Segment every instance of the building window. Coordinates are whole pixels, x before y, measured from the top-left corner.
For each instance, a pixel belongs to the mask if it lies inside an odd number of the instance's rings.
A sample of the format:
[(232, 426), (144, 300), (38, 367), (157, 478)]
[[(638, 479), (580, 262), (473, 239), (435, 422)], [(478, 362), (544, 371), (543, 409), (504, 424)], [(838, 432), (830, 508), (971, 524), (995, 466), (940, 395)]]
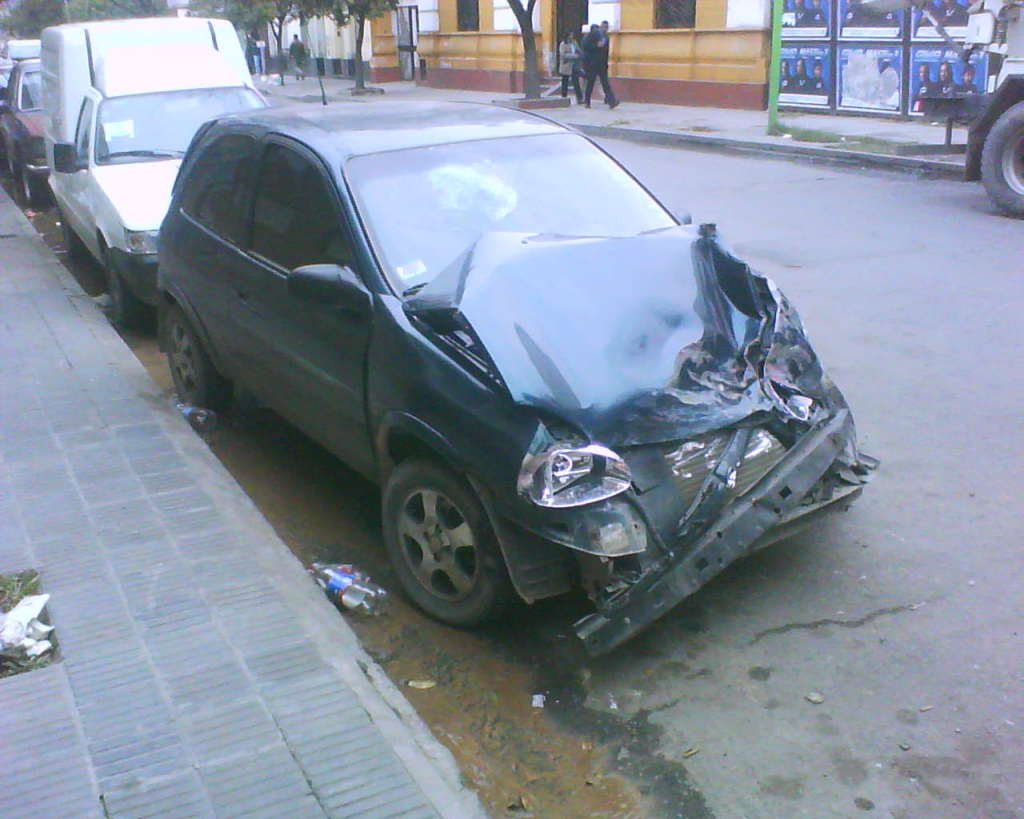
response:
[(693, 28), (695, 24), (695, 14), (696, 0), (656, 0), (655, 11), (655, 28)]
[(459, 31), (479, 31), (479, 8), (478, 4), (479, 0), (457, 0), (457, 26)]

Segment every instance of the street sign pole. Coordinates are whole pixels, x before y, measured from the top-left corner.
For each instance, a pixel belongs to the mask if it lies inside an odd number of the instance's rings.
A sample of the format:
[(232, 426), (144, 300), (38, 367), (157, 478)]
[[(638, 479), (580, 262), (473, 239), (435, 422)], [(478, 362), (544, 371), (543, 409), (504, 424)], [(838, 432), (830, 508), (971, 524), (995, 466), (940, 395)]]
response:
[(780, 77), (782, 17), (784, 8), (784, 0), (772, 0), (772, 16), (768, 97), (768, 134), (772, 135), (779, 131), (778, 110)]

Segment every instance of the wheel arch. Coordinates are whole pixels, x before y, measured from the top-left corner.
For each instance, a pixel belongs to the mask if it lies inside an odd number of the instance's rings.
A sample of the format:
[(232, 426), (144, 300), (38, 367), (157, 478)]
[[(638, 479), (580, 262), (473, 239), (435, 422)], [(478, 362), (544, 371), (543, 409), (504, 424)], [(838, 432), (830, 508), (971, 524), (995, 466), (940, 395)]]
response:
[(223, 360), (213, 343), (205, 325), (197, 312), (183, 293), (161, 288), (158, 292), (157, 315), (157, 333), (158, 349), (166, 354), (168, 350), (166, 342), (165, 328), (166, 314), (167, 309), (174, 307), (180, 309), (198, 335), (203, 346), (213, 365), (219, 373), (224, 374)]
[(982, 113), (969, 127), (966, 157), (965, 178), (969, 181), (981, 180), (981, 166), (983, 147), (988, 134), (999, 117), (1015, 104), (1024, 101), (1024, 76), (1015, 76), (1007, 79), (993, 95), (991, 100)]
[(414, 457), (421, 457), (436, 460), (461, 475), (466, 475), (465, 464), (450, 441), (441, 433), (425, 422), (407, 413), (392, 411), (385, 414), (379, 423), (375, 436), (378, 478), (382, 484), (399, 463)]

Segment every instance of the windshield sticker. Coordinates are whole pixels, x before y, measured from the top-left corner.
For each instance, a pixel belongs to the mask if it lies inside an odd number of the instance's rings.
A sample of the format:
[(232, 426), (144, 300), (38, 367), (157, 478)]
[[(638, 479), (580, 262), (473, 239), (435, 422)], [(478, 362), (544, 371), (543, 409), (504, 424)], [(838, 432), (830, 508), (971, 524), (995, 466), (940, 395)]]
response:
[(107, 141), (122, 138), (132, 139), (135, 137), (134, 120), (121, 120), (123, 121), (107, 122), (103, 123), (103, 127), (104, 135)]
[(437, 192), (439, 205), (443, 208), (463, 212), (475, 212), (483, 214), (492, 221), (499, 221), (515, 209), (518, 199), (516, 191), (496, 174), (475, 166), (450, 164), (438, 167), (429, 172), (430, 182)]
[(418, 259), (405, 265), (396, 266), (396, 273), (401, 277), (403, 281), (407, 281), (423, 274), (427, 272), (427, 268), (422, 260)]

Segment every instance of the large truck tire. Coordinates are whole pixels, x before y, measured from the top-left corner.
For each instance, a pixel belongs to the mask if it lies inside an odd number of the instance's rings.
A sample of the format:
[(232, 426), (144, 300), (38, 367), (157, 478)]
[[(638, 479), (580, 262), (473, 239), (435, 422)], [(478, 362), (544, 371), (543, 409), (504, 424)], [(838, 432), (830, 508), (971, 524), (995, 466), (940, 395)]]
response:
[(1024, 219), (1024, 102), (1018, 102), (1003, 113), (996, 121), (985, 140), (983, 148), (981, 166), (982, 181), (988, 194), (994, 203), (1008, 215)]

